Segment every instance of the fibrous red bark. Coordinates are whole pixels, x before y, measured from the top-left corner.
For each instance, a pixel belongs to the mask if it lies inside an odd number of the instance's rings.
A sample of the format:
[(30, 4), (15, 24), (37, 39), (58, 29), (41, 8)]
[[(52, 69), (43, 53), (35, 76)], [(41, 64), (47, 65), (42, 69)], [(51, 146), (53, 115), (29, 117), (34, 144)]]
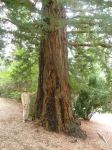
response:
[(49, 27), (47, 32), (44, 37), (43, 37), (41, 42), (40, 57), (40, 70), (38, 86), (37, 105), (37, 117), (41, 120), (42, 124), (47, 130), (59, 132), (63, 131), (67, 133), (69, 133), (73, 131), (77, 132), (77, 136), (79, 133), (80, 129), (77, 124), (77, 128), (76, 126), (75, 119), (74, 120), (71, 103), (71, 94), (69, 82), (68, 69), (68, 59), (67, 42), (66, 29), (63, 23), (60, 27), (60, 20), (66, 19), (65, 18), (65, 12), (63, 7), (56, 1), (58, 0), (50, 0), (46, 3), (43, 2), (43, 8), (44, 20), (45, 22), (48, 26)]

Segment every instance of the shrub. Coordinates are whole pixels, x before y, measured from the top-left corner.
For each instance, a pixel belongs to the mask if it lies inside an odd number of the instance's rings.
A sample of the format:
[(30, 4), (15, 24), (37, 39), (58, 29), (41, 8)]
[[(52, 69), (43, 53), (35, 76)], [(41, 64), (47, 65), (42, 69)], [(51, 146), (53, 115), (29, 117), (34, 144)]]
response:
[(86, 120), (90, 120), (90, 119), (94, 113), (94, 112), (98, 111), (102, 111), (102, 108), (108, 103), (110, 99), (109, 98), (110, 93), (108, 87), (103, 79), (94, 77), (95, 78), (90, 78), (89, 81), (88, 85), (86, 85), (82, 87), (81, 88), (79, 92), (79, 95), (76, 102), (74, 104), (75, 109), (78, 116)]

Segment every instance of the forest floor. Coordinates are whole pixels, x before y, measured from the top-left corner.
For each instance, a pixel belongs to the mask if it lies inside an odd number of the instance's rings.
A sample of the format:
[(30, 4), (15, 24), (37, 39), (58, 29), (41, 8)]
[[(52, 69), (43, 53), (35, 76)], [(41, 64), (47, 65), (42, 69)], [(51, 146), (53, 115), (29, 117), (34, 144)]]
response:
[[(86, 131), (87, 135), (87, 136), (86, 140), (78, 139), (73, 138), (63, 134), (59, 134), (45, 131), (42, 127), (37, 126), (36, 122), (31, 122), (23, 123), (22, 120), (22, 106), (21, 104), (14, 101), (8, 99), (0, 98), (0, 150), (112, 150), (112, 142), (111, 144), (112, 138), (112, 127), (102, 123), (99, 123), (92, 121), (89, 122), (85, 121), (82, 122), (82, 128)], [(108, 149), (106, 146), (99, 136), (98, 137), (97, 131), (105, 138), (108, 143)]]

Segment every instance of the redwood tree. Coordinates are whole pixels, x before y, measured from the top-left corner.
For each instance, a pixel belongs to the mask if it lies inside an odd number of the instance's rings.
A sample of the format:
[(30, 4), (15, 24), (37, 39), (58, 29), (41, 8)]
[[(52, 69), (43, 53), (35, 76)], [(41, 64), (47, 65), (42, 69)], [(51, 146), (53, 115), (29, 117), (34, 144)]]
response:
[(37, 105), (37, 117), (41, 120), (42, 124), (47, 130), (52, 131), (70, 133), (75, 132), (74, 135), (79, 136), (81, 132), (82, 133), (73, 116), (72, 108), (71, 103), (71, 94), (69, 82), (68, 69), (68, 58), (67, 43), (66, 28), (63, 22), (60, 26), (60, 20), (62, 23), (65, 19), (65, 11), (63, 6), (57, 1), (59, 0), (46, 0), (48, 1), (43, 0), (42, 5), (43, 3), (43, 9), (42, 7), (43, 14), (42, 18), (45, 26), (43, 29), (45, 33), (41, 40), (40, 59), (40, 71), (38, 84)]

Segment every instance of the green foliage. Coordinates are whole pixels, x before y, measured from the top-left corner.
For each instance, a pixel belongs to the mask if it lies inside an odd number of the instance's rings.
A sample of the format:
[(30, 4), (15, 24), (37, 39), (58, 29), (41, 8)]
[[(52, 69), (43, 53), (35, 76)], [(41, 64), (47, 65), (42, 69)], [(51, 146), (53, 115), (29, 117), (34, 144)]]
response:
[[(111, 91), (112, 86), (111, 85), (111, 69), (106, 63), (105, 58), (106, 54), (104, 53), (102, 53), (102, 49), (99, 49), (99, 51), (96, 50), (98, 49), (92, 48), (85, 49), (79, 48), (75, 49), (73, 49), (71, 50), (72, 56), (69, 60), (70, 72), (70, 82), (71, 84), (74, 97), (73, 98), (74, 107), (78, 116), (83, 118), (86, 119), (90, 119), (94, 113), (94, 112), (99, 111), (101, 112), (105, 110), (110, 112), (112, 109), (109, 108), (111, 101), (112, 96)], [(79, 37), (78, 41), (81, 40), (83, 41), (83, 36)], [(107, 53), (106, 49), (105, 52)]]
[(110, 93), (108, 87), (105, 82), (105, 80), (100, 77), (93, 75), (91, 77), (90, 75), (89, 81), (85, 87), (84, 86), (80, 89), (78, 98), (75, 104), (76, 114), (77, 112), (78, 116), (83, 118), (87, 120), (89, 120), (92, 116), (94, 112), (99, 111), (101, 112), (103, 107), (107, 104), (109, 103), (110, 99), (109, 100)]
[(21, 101), (21, 92), (17, 91), (11, 91), (10, 94), (7, 95), (8, 97), (15, 100), (19, 102)]
[(11, 65), (6, 66), (6, 65), (5, 61), (2, 65), (5, 67), (3, 72), (2, 70), (0, 73), (0, 79), (1, 77), (0, 84), (0, 94), (2, 97), (6, 97), (18, 100), (19, 101), (20, 101), (21, 93), (24, 87), (26, 87), (28, 91), (36, 91), (37, 87), (38, 86), (34, 83), (37, 83), (38, 75), (38, 64), (37, 66), (38, 59), (38, 55), (35, 49), (31, 51), (29, 51), (25, 49), (20, 49), (18, 48), (13, 54), (13, 61), (9, 64)]
[(0, 81), (0, 96), (3, 97), (15, 99), (18, 101), (20, 101), (20, 98), (21, 92), (17, 90), (17, 88), (15, 84), (10, 78), (4, 78), (6, 77), (2, 78), (2, 81)]
[(11, 65), (10, 73), (11, 77), (15, 83), (18, 87), (19, 90), (22, 90), (25, 86), (28, 90), (33, 91), (31, 90), (36, 90), (36, 86), (38, 86), (34, 83), (37, 82), (38, 74), (38, 67), (37, 63), (38, 61), (38, 57), (37, 52), (34, 51), (36, 50), (32, 50), (31, 52), (25, 49), (20, 49), (16, 50), (14, 55), (15, 59), (15, 60)]
[(6, 0), (2, 0), (2, 3), (3, 1), (6, 5), (7, 3), (8, 8), (14, 8), (12, 9), (20, 7), (25, 7), (31, 10), (34, 10), (35, 7), (34, 7), (33, 3), (30, 2), (30, 0), (25, 1), (27, 0), (10, 0), (12, 1)]

